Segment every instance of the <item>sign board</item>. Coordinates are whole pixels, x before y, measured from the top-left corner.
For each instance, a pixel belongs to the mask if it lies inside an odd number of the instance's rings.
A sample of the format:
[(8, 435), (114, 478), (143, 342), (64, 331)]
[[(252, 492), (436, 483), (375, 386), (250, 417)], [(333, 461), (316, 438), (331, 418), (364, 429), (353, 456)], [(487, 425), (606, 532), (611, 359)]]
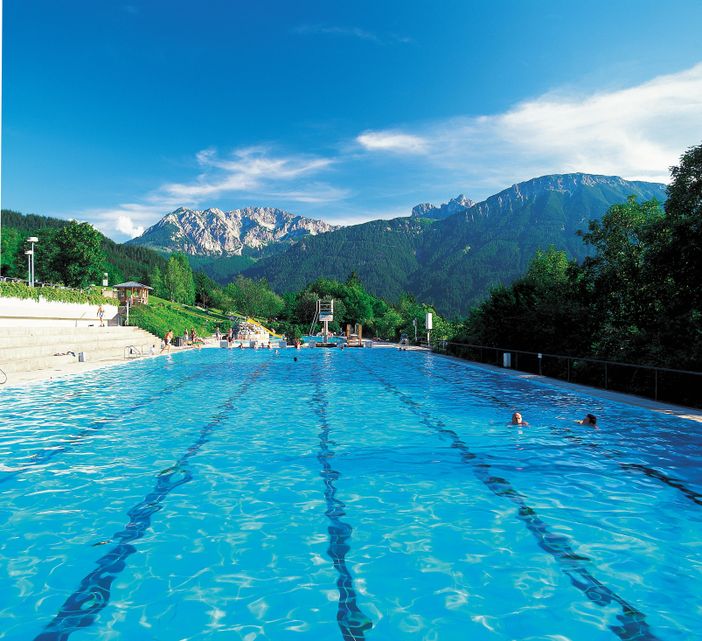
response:
[(333, 300), (318, 300), (317, 304), (318, 318), (320, 322), (333, 322)]
[(425, 325), (427, 330), (432, 330), (433, 328), (432, 324), (433, 320), (433, 316), (431, 312), (427, 312), (429, 313), (426, 313), (426, 318)]

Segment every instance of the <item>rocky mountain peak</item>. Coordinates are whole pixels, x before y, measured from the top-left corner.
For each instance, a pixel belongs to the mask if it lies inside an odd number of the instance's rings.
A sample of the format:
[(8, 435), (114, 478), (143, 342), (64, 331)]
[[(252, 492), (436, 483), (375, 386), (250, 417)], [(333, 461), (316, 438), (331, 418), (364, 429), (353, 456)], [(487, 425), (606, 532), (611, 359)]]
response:
[(475, 203), (460, 193), (458, 196), (439, 206), (429, 203), (424, 203), (416, 205), (412, 210), (411, 217), (421, 217), (435, 219), (442, 219), (468, 209)]
[(261, 207), (249, 207), (227, 211), (214, 207), (202, 210), (179, 207), (129, 243), (146, 246), (163, 251), (180, 251), (193, 255), (241, 255), (245, 249), (260, 250), (274, 243), (291, 243), (308, 235), (315, 235), (339, 229), (323, 221), (306, 218), (277, 208)]

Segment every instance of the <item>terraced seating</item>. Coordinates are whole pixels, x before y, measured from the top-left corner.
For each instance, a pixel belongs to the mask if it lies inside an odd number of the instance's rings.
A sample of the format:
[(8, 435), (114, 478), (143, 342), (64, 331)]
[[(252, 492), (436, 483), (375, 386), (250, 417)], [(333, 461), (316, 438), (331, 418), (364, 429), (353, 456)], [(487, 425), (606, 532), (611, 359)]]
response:
[(152, 344), (159, 349), (162, 340), (137, 327), (73, 327), (48, 326), (46, 327), (4, 327), (0, 329), (0, 368), (7, 372), (26, 372), (56, 368), (69, 363), (78, 362), (78, 353), (83, 352), (88, 362), (124, 359), (129, 347), (133, 346), (147, 355)]

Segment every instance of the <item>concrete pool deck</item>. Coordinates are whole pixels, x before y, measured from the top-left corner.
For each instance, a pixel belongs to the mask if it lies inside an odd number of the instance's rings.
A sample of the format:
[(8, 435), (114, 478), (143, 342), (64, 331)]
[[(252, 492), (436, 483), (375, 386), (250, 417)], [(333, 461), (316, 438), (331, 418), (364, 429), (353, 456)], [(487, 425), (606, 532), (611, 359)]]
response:
[[(154, 355), (145, 355), (128, 359), (123, 358), (113, 358), (96, 361), (64, 363), (54, 368), (49, 368), (31, 371), (7, 373), (8, 380), (4, 385), (0, 385), (0, 391), (4, 387), (11, 387), (31, 385), (38, 383), (71, 377), (72, 376), (110, 367), (125, 366), (133, 362), (148, 359), (163, 357), (180, 352), (198, 349), (189, 345), (188, 347), (172, 347), (170, 352), (159, 353), (159, 349)], [(204, 344), (202, 348), (213, 348), (217, 347), (215, 343)]]

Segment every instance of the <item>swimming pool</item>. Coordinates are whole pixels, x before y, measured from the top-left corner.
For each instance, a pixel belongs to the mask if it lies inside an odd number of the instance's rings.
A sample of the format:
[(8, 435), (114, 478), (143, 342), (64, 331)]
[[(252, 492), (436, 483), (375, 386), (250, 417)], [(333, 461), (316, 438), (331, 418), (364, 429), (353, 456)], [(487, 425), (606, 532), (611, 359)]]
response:
[[(205, 350), (138, 362), (32, 387), (0, 390), (0, 438), (0, 640), (274, 639), (369, 640), (547, 639), (555, 641), (614, 639), (691, 640), (701, 628), (702, 508), (701, 437), (695, 423), (538, 384), (425, 353), (390, 350)], [(601, 419), (597, 432), (572, 423), (590, 410)], [(506, 425), (514, 408), (531, 424), (520, 429)]]
[[(304, 335), (302, 339), (304, 343), (311, 343), (324, 342), (324, 336), (308, 335)], [(341, 336), (329, 336), (327, 342), (332, 343), (336, 343), (340, 344), (346, 342), (346, 338)]]

